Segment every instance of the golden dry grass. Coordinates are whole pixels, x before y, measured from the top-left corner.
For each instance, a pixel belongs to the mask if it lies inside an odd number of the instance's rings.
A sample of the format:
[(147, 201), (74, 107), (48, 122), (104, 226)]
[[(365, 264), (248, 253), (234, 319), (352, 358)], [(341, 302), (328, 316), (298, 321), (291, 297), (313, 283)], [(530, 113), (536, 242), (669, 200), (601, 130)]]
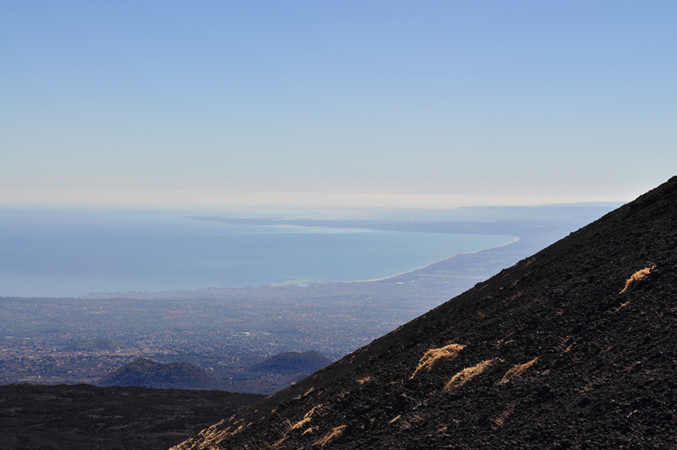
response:
[(322, 406), (322, 404), (321, 404), (314, 407), (309, 411), (305, 414), (304, 418), (293, 425), (289, 428), (290, 431), (293, 430), (300, 428), (309, 423), (314, 412)]
[(486, 370), (492, 363), (493, 365), (494, 360), (489, 360), (483, 361), (474, 366), (464, 369), (452, 377), (449, 382), (445, 385), (444, 390), (448, 390), (455, 389), (459, 388), (466, 383), (476, 376), (480, 374)]
[(444, 361), (451, 360), (457, 357), (459, 352), (465, 348), (465, 346), (457, 344), (450, 344), (444, 347), (431, 349), (427, 351), (420, 360), (418, 365), (415, 371), (409, 379), (413, 379), (419, 372), (425, 370), (428, 372), (432, 369), (435, 364)]
[(289, 427), (290, 432), (292, 430), (294, 430), (302, 427), (311, 421), (309, 417), (305, 417), (305, 418), (301, 420)]
[[(219, 444), (228, 437), (234, 435), (243, 430), (245, 426), (241, 425), (233, 431), (230, 431), (231, 427), (226, 428), (225, 430), (221, 430), (219, 426), (225, 421), (222, 421), (217, 424), (213, 425), (208, 428), (201, 431), (195, 436), (180, 444), (171, 448), (170, 450), (188, 450), (194, 448), (194, 445), (199, 442), (204, 448), (218, 448), (218, 444)], [(237, 423), (236, 421), (233, 425)]]
[(285, 435), (280, 439), (274, 443), (272, 444), (272, 448), (279, 448), (284, 442), (284, 441), (289, 437)]
[(655, 267), (656, 266), (646, 267), (634, 273), (626, 282), (625, 286), (623, 290), (618, 293), (622, 294), (626, 292), (636, 283), (642, 280), (648, 276)]
[(628, 301), (623, 303), (615, 310), (614, 311), (614, 312), (618, 312), (621, 309), (631, 303), (629, 302), (631, 301)]
[(365, 376), (365, 377), (358, 379), (356, 379), (356, 382), (361, 385), (370, 381), (371, 381), (371, 376)]
[(503, 384), (507, 383), (511, 379), (517, 377), (521, 375), (530, 367), (538, 361), (538, 356), (532, 360), (526, 363), (520, 365), (520, 364), (516, 365), (509, 370), (498, 384)]
[(494, 347), (499, 348), (504, 345), (510, 344), (511, 343), (515, 341), (511, 339), (509, 340), (503, 339), (498, 341), (494, 344)]
[(314, 443), (313, 445), (319, 445), (323, 447), (334, 439), (341, 436), (345, 429), (347, 425), (343, 425), (334, 428), (323, 437)]
[(503, 426), (506, 421), (509, 417), (514, 412), (515, 406), (514, 404), (510, 404), (506, 410), (498, 417), (497, 418), (492, 420), (494, 424), (494, 429), (497, 429)]

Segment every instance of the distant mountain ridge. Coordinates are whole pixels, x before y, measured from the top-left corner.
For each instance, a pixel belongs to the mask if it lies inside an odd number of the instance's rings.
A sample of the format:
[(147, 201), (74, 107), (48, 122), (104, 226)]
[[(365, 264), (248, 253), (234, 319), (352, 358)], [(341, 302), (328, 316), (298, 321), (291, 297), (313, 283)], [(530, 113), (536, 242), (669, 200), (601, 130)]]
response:
[(447, 302), (260, 403), (197, 434), (174, 450), (267, 448), (305, 450), (320, 448), (345, 449), (597, 449), (642, 448), (668, 449), (677, 448), (677, 222), (677, 176), (666, 183), (496, 275)]
[[(161, 389), (207, 389), (230, 390), (232, 384), (209, 374), (206, 370), (196, 365), (185, 362), (177, 362), (166, 364), (155, 362), (146, 358), (139, 358), (101, 379), (96, 384), (100, 386), (134, 386)], [(251, 392), (255, 389), (264, 386), (269, 393), (274, 392), (302, 379), (316, 371), (329, 365), (332, 361), (323, 355), (315, 351), (304, 352), (286, 352), (275, 355), (253, 366), (240, 369), (238, 373), (242, 379), (238, 391), (245, 392)], [(247, 382), (248, 377), (251, 381)]]

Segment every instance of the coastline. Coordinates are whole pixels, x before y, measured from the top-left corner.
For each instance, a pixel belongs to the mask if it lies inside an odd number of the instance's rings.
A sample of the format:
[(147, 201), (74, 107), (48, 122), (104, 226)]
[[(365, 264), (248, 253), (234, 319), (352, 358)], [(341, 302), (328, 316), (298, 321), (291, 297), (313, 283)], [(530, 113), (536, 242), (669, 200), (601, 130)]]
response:
[[(458, 253), (450, 256), (411, 270), (380, 278), (364, 280), (329, 282), (325, 283), (361, 283), (385, 281), (391, 279), (401, 276), (408, 275), (418, 271), (423, 270), (439, 263), (451, 260), (453, 258), (464, 255), (471, 255), (490, 250), (502, 248), (519, 242), (521, 238), (519, 236), (515, 236), (515, 240), (508, 243), (493, 247), (477, 250), (472, 252)], [(322, 281), (317, 283), (323, 283)]]

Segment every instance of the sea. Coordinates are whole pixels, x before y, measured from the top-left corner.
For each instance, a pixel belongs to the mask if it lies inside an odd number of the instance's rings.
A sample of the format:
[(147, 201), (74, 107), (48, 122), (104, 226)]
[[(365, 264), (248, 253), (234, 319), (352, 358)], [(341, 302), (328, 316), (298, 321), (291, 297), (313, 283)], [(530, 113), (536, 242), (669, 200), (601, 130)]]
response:
[(313, 282), (370, 280), (382, 278), (413, 270), (460, 253), (472, 252), (508, 244), (516, 240), (516, 236), (390, 231), (364, 228), (258, 224), (238, 225), (215, 221), (196, 220), (179, 211), (109, 211), (0, 209), (0, 297), (76, 297), (97, 292), (164, 291), (218, 287), (256, 287), (264, 285), (296, 284), (302, 286)]

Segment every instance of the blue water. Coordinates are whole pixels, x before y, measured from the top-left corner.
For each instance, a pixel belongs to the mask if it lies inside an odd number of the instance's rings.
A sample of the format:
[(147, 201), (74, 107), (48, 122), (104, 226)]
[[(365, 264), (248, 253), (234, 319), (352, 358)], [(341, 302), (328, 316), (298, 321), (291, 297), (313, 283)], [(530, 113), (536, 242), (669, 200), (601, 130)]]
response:
[(516, 240), (511, 236), (400, 232), (363, 229), (258, 225), (231, 225), (223, 223), (191, 220), (176, 212), (151, 213), (133, 212), (34, 211), (0, 210), (0, 296), (38, 296), (59, 297), (84, 295), (91, 292), (114, 292), (195, 289), (210, 287), (253, 287), (286, 280), (321, 281), (344, 281), (382, 278), (414, 269), (454, 255), (503, 245)]

